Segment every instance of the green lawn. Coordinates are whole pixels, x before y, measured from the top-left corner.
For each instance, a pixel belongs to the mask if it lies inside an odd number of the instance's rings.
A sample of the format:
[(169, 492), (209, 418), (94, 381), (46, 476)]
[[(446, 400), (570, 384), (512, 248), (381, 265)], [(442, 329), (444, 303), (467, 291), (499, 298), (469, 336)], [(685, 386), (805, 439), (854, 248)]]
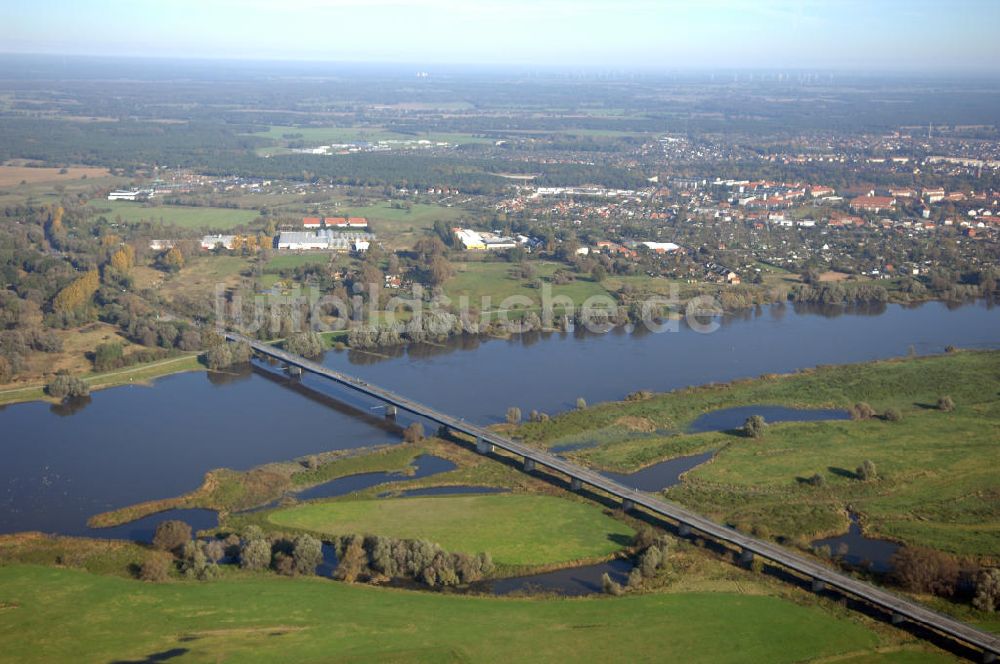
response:
[(136, 202), (97, 200), (91, 200), (87, 205), (111, 221), (119, 219), (126, 223), (152, 222), (192, 229), (207, 229), (217, 231), (228, 230), (248, 225), (260, 219), (259, 211), (254, 210), (202, 207), (170, 206), (158, 206), (148, 207)]
[[(667, 458), (709, 449), (721, 450), (713, 461), (687, 474), (683, 483), (669, 491), (669, 497), (724, 521), (806, 541), (817, 535), (847, 530), (847, 507), (860, 513), (867, 532), (962, 554), (992, 555), (1000, 544), (1000, 487), (995, 470), (1000, 461), (1000, 352), (963, 352), (933, 357), (821, 368), (810, 372), (683, 390), (641, 401), (601, 405), (559, 416), (549, 423), (524, 425), (519, 433), (539, 445), (597, 440), (599, 446), (575, 453), (576, 458), (601, 467), (630, 470)], [(836, 421), (771, 425), (763, 438), (755, 440), (727, 433), (666, 435), (663, 430), (682, 430), (696, 415), (716, 409), (757, 403), (809, 407), (846, 407), (858, 401), (868, 401), (879, 413), (892, 406), (903, 414), (902, 421)], [(875, 482), (860, 482), (852, 473), (865, 459), (874, 461), (881, 477)], [(931, 407), (943, 395), (952, 395), (958, 407), (951, 413)], [(817, 488), (801, 481), (818, 472), (825, 484)]]
[(578, 277), (575, 281), (562, 285), (551, 285), (551, 278), (557, 270), (567, 268), (563, 264), (551, 262), (530, 262), (535, 269), (535, 277), (529, 281), (511, 276), (512, 264), (505, 261), (497, 262), (480, 262), (454, 263), (455, 275), (444, 284), (445, 294), (457, 302), (459, 297), (468, 296), (470, 305), (487, 310), (483, 298), (490, 297), (489, 310), (498, 309), (504, 299), (514, 296), (529, 297), (535, 309), (541, 306), (542, 291), (529, 285), (538, 277), (552, 286), (552, 296), (568, 296), (579, 308), (589, 296), (609, 294), (601, 283), (596, 283), (588, 277)]
[(354, 586), (315, 578), (245, 577), (205, 583), (177, 582), (157, 585), (69, 570), (28, 566), (0, 567), (0, 660), (24, 662), (61, 662), (156, 661), (170, 657), (170, 661), (425, 662), (563, 661), (586, 662), (796, 662), (851, 653), (851, 661), (890, 662), (925, 661), (953, 661), (938, 652), (916, 646), (879, 655), (873, 650), (885, 643), (881, 637), (856, 619), (769, 596), (720, 592), (657, 594), (577, 600), (523, 600), (480, 598)]
[(509, 494), (342, 501), (305, 504), (271, 513), (268, 520), (277, 526), (296, 528), (326, 534), (378, 534), (407, 539), (427, 539), (450, 551), (471, 553), (488, 552), (498, 564), (515, 566), (560, 563), (606, 556), (623, 547), (633, 532), (628, 526), (607, 516), (592, 505), (550, 496)]

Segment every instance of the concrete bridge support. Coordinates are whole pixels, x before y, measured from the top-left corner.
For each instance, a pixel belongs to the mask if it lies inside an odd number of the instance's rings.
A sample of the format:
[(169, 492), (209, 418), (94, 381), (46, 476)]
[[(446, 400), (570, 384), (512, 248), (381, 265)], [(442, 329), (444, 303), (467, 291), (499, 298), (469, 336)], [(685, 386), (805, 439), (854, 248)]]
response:
[(622, 499), (622, 507), (623, 511), (632, 511), (635, 507), (634, 501), (630, 499)]
[(904, 616), (898, 613), (892, 612), (890, 620), (892, 625), (899, 625), (904, 622), (905, 618)]
[(816, 593), (821, 592), (826, 589), (826, 584), (821, 580), (814, 578), (811, 583), (812, 592)]
[(301, 377), (302, 373), (303, 373), (301, 367), (296, 366), (292, 365), (287, 365), (286, 368), (287, 372), (290, 376), (297, 377)]
[(690, 537), (692, 533), (692, 529), (689, 525), (681, 522), (678, 526), (678, 535), (681, 537)]
[(982, 658), (983, 664), (995, 664), (998, 660), (998, 655), (995, 653), (987, 651), (984, 651)]
[(398, 413), (398, 408), (394, 405), (387, 404), (385, 407), (385, 419), (395, 419)]
[(570, 490), (576, 492), (580, 491), (582, 488), (582, 481), (577, 478), (570, 478)]
[(487, 454), (494, 451), (494, 446), (490, 443), (481, 438), (477, 438), (476, 443), (476, 451), (481, 454)]
[(532, 472), (536, 470), (536, 463), (534, 459), (529, 458), (525, 457), (523, 462), (523, 466), (524, 472)]
[(754, 553), (746, 548), (740, 550), (739, 563), (747, 565), (753, 562), (754, 558)]

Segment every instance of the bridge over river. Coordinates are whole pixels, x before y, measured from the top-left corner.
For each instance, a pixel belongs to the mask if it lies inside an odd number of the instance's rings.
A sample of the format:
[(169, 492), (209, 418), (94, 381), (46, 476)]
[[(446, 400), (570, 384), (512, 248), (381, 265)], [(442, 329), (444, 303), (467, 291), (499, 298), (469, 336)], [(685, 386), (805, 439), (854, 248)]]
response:
[(598, 473), (544, 451), (522, 444), (470, 423), (356, 378), (328, 368), (302, 357), (234, 333), (226, 333), (226, 339), (233, 342), (247, 342), (256, 354), (279, 361), (292, 370), (315, 374), (385, 403), (389, 413), (401, 409), (454, 431), (473, 437), (480, 453), (489, 453), (499, 449), (522, 459), (525, 473), (541, 467), (563, 474), (568, 478), (572, 490), (579, 490), (586, 485), (620, 500), (624, 510), (643, 509), (656, 516), (677, 524), (681, 536), (696, 534), (738, 549), (741, 562), (748, 563), (756, 556), (788, 569), (810, 581), (815, 592), (828, 588), (864, 601), (886, 612), (894, 625), (908, 621), (947, 636), (980, 652), (985, 663), (996, 662), (1000, 652), (1000, 637), (930, 609), (921, 604), (847, 575), (770, 542), (740, 533), (681, 506), (625, 486)]

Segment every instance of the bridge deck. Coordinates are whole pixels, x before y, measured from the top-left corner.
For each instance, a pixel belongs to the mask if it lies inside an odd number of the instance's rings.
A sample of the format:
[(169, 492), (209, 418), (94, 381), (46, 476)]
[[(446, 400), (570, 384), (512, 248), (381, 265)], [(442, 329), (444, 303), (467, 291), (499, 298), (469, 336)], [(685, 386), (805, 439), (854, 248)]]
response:
[(851, 577), (772, 543), (735, 531), (681, 506), (625, 486), (598, 473), (539, 449), (533, 448), (501, 436), (487, 429), (448, 415), (392, 392), (274, 347), (228, 332), (225, 337), (231, 341), (246, 341), (256, 352), (323, 377), (439, 424), (482, 440), (508, 452), (579, 480), (610, 495), (643, 507), (652, 513), (691, 528), (718, 541), (724, 542), (779, 564), (797, 573), (864, 600), (876, 606), (980, 649), (987, 655), (1000, 655), (1000, 638), (878, 587)]

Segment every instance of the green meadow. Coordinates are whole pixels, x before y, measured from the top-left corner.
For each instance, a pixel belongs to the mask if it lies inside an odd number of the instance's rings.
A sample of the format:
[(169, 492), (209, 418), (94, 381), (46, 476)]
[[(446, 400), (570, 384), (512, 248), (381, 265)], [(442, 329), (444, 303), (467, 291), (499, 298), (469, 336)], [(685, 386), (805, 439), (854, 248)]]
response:
[(953, 661), (944, 655), (915, 645), (899, 647), (859, 620), (838, 612), (763, 595), (720, 592), (632, 595), (619, 598), (567, 599), (500, 599), (405, 591), (344, 584), (317, 578), (290, 579), (271, 576), (242, 576), (214, 582), (179, 582), (153, 584), (65, 569), (18, 565), (0, 568), (0, 659), (13, 662), (205, 661), (392, 662), (628, 661), (633, 662), (796, 662), (844, 656), (848, 662), (891, 663)]

